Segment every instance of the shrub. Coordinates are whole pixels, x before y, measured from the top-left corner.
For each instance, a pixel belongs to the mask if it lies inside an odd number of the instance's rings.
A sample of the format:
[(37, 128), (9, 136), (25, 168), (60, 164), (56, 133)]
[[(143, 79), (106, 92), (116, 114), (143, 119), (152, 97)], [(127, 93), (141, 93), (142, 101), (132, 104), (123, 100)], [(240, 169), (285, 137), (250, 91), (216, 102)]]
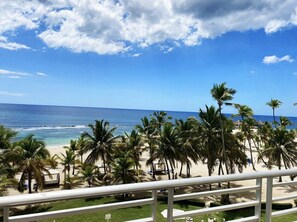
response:
[[(290, 203), (272, 203), (272, 209), (275, 210), (280, 210), (289, 209), (293, 207), (294, 206)], [(262, 209), (265, 209), (266, 207), (266, 203), (262, 203), (261, 206)]]

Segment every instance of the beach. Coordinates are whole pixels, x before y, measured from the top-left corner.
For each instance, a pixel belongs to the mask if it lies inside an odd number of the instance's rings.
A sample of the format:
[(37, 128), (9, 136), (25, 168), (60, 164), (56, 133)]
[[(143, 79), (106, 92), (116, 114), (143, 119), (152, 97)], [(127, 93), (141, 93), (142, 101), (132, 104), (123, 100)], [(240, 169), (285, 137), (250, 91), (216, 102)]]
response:
[[(136, 125), (141, 123), (141, 119), (145, 116), (149, 118), (153, 111), (147, 110), (137, 110), (115, 109), (99, 108), (46, 106), (18, 105), (0, 104), (0, 120), (5, 126), (17, 131), (18, 133), (14, 140), (19, 140), (29, 134), (34, 134), (36, 138), (44, 141), (51, 155), (60, 155), (65, 152), (64, 146), (69, 146), (71, 139), (78, 139), (82, 132), (90, 131), (88, 124), (94, 123), (96, 119), (103, 119), (110, 122), (110, 127), (115, 127), (114, 135), (124, 135), (124, 131), (128, 133), (132, 131)], [(208, 177), (208, 172), (206, 163), (199, 162), (191, 164), (191, 177)], [(145, 165), (149, 156), (148, 152), (143, 152), (140, 162), (141, 168), (145, 174), (142, 181), (151, 181), (152, 177), (149, 173), (150, 167)], [(181, 119), (185, 120), (189, 117), (193, 116), (197, 118), (199, 114), (192, 112), (169, 112), (167, 113), (174, 119)], [(56, 169), (60, 174), (60, 188), (50, 187), (45, 188), (42, 192), (49, 192), (53, 190), (58, 190), (63, 189), (63, 180), (64, 176), (63, 167), (60, 163)], [(279, 196), (288, 195), (291, 189), (287, 187), (274, 189), (274, 195)], [(272, 121), (272, 116), (261, 116), (253, 115), (257, 121)], [(255, 162), (256, 171), (266, 171), (268, 170), (263, 163), (259, 163)], [(250, 185), (254, 185), (254, 181), (240, 181), (233, 184), (235, 186)], [(236, 196), (236, 201), (244, 201), (251, 195), (241, 195)], [(247, 165), (243, 170), (244, 173), (254, 172), (251, 165)], [(174, 169), (177, 174), (177, 179), (181, 179), (184, 177), (179, 177), (180, 164), (178, 163)], [(168, 180), (167, 175), (157, 175), (157, 180)], [(22, 194), (13, 189), (9, 189), (9, 195)], [(253, 147), (254, 160), (257, 160), (257, 150)], [(297, 118), (293, 117), (289, 119), (294, 123), (297, 123)], [(213, 175), (217, 175), (218, 170), (216, 166)], [(283, 177), (283, 181), (290, 181), (290, 178)], [(246, 146), (246, 155), (249, 156), (249, 151)], [(79, 187), (87, 187), (86, 182)], [(102, 162), (97, 161), (96, 165), (102, 165)], [(233, 133), (239, 132), (237, 128)], [(84, 154), (85, 159), (88, 154)], [(262, 185), (265, 186), (266, 180)], [(185, 166), (183, 172), (185, 175)], [(276, 167), (271, 168), (276, 170)], [(275, 181), (279, 180), (276, 177)]]
[[(196, 164), (192, 162), (191, 169), (191, 177), (208, 177), (208, 172), (206, 164), (200, 161)], [(143, 182), (152, 181), (152, 177), (149, 173), (150, 167), (146, 165), (146, 162), (149, 157), (149, 153), (145, 151), (142, 154), (140, 162), (141, 166), (141, 169), (145, 172), (145, 176), (143, 178)], [(254, 192), (247, 192), (243, 193), (235, 194), (230, 195), (231, 201), (236, 202), (242, 202), (254, 199)], [(287, 196), (296, 189), (291, 186), (285, 186), (281, 187), (277, 187), (273, 189), (273, 197)], [(49, 192), (59, 190), (63, 190), (63, 167), (60, 163), (56, 169), (58, 172), (59, 170), (61, 180), (60, 187), (47, 187), (43, 190), (38, 192)], [(65, 154), (66, 149), (62, 147), (69, 145), (67, 144), (63, 145), (59, 145), (51, 146), (47, 147), (51, 155), (57, 155), (61, 156), (61, 152)], [(251, 186), (255, 185), (255, 180), (246, 180), (244, 181), (236, 181), (231, 183), (231, 187)], [(263, 163), (259, 163), (255, 162), (255, 167), (257, 172), (264, 171), (269, 171)], [(204, 199), (208, 202), (219, 201), (220, 196), (211, 196)], [(243, 173), (251, 173), (255, 172), (250, 164), (243, 169)], [(156, 175), (156, 180), (168, 180), (167, 174), (163, 174), (161, 175)], [(14, 189), (9, 189), (9, 195), (21, 195), (23, 194)], [(180, 164), (178, 163), (175, 169), (176, 174), (178, 179), (182, 179), (185, 178), (178, 175), (180, 168)], [(78, 187), (73, 189), (83, 188), (87, 188), (88, 187), (87, 183), (84, 183)], [(253, 152), (255, 160), (257, 159), (257, 153), (254, 147)], [(283, 177), (283, 182), (290, 181), (290, 177)], [(262, 200), (265, 201), (266, 193), (262, 191)], [(285, 201), (280, 201), (286, 203), (290, 202), (290, 203), (294, 204), (294, 200), (289, 200)], [(263, 180), (262, 187), (266, 188), (266, 180)], [(212, 175), (217, 175), (217, 167), (216, 167)], [(96, 165), (101, 165), (102, 163), (100, 160), (96, 162)], [(278, 182), (278, 178), (274, 178), (274, 182)], [(87, 152), (84, 156), (84, 160), (88, 155)], [(277, 169), (275, 166), (271, 169)], [(185, 166), (184, 170), (183, 174), (185, 174)], [(216, 185), (212, 186), (216, 188)], [(205, 189), (206, 185), (202, 190)], [(25, 190), (24, 194), (27, 193)]]

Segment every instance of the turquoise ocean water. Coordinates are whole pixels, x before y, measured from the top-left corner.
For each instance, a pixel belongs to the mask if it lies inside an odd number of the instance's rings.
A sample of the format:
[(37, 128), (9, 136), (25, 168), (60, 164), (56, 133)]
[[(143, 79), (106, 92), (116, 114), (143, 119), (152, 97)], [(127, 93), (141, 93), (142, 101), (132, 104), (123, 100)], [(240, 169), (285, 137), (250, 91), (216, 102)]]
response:
[[(138, 110), (122, 109), (100, 108), (78, 107), (55, 106), (33, 105), (5, 104), (0, 104), (0, 124), (13, 129), (18, 132), (16, 139), (19, 139), (29, 134), (34, 134), (39, 139), (44, 140), (47, 146), (62, 145), (69, 144), (70, 139), (77, 139), (83, 131), (89, 131), (88, 124), (94, 123), (95, 119), (109, 121), (111, 126), (117, 127), (115, 134), (119, 135), (132, 130), (135, 125), (140, 123), (142, 117), (146, 116), (148, 117), (154, 112), (150, 110)], [(186, 119), (192, 116), (198, 118), (198, 113), (192, 112), (183, 112), (165, 111), (175, 119)], [(255, 115), (254, 117), (259, 121), (272, 121), (272, 116)], [(291, 121), (297, 124), (297, 117), (290, 117)]]

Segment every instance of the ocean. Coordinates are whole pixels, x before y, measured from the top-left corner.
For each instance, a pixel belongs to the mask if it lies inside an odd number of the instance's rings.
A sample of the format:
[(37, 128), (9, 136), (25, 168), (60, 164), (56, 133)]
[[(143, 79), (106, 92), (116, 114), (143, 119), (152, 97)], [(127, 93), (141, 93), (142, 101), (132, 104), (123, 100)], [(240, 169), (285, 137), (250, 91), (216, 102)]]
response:
[[(13, 104), (0, 104), (0, 124), (12, 129), (18, 132), (14, 140), (18, 140), (29, 134), (34, 134), (36, 138), (43, 140), (47, 146), (53, 146), (69, 144), (71, 139), (76, 139), (85, 131), (89, 132), (88, 124), (93, 124), (95, 120), (99, 120), (103, 119), (109, 122), (111, 127), (117, 127), (114, 135), (120, 135), (131, 131), (134, 127), (136, 125), (141, 123), (141, 119), (145, 116), (149, 117), (155, 111), (149, 110), (117, 109), (109, 108), (72, 107), (68, 106), (27, 105)], [(186, 119), (189, 117), (194, 117), (198, 118), (198, 112), (185, 112), (165, 111), (175, 119)], [(258, 121), (273, 121), (272, 116), (254, 115), (255, 119)], [(297, 124), (297, 117), (288, 117), (295, 124)], [(230, 114), (225, 115), (230, 116)]]

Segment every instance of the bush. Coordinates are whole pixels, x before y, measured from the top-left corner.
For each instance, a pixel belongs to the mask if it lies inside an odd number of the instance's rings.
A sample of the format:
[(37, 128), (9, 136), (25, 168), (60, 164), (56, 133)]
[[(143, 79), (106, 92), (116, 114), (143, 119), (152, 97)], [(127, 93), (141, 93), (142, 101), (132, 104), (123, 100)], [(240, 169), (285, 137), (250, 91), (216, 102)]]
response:
[(186, 200), (176, 201), (177, 204), (186, 205), (188, 205), (200, 207), (205, 207), (205, 202), (202, 200), (197, 199), (193, 199), (191, 200)]
[[(290, 203), (272, 203), (272, 209), (275, 210), (283, 210), (292, 208), (294, 206)], [(265, 209), (266, 207), (266, 203), (262, 203), (261, 205), (261, 209)]]
[(213, 207), (222, 206), (222, 204), (218, 202), (211, 202), (210, 205), (210, 207)]

